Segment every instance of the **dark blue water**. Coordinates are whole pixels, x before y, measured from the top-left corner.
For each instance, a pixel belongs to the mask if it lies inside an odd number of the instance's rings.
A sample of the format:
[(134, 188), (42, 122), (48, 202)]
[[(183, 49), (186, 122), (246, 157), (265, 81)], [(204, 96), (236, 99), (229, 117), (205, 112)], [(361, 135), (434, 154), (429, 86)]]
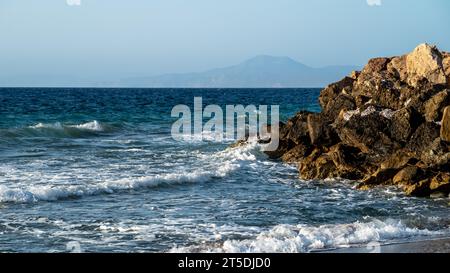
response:
[(12, 89), (2, 88), (0, 94), (0, 251), (67, 251), (71, 249), (86, 251), (255, 251), (299, 252), (379, 242), (386, 243), (394, 241), (415, 240), (449, 235), (449, 198), (433, 199), (407, 198), (395, 189), (377, 189), (370, 191), (357, 191), (350, 181), (300, 181), (295, 167), (267, 159), (256, 143), (229, 149), (230, 141), (217, 142), (213, 140), (181, 142), (171, 139), (170, 130), (175, 119), (170, 116), (172, 107), (179, 104), (193, 105), (194, 97), (202, 97), (204, 104), (280, 105), (281, 119), (285, 120), (300, 110), (320, 111), (317, 101), (319, 89)]

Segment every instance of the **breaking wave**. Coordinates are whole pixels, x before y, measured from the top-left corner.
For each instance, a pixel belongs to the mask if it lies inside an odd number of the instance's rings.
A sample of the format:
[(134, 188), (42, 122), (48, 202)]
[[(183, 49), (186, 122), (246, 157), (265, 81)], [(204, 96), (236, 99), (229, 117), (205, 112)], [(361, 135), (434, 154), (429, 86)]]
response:
[(2, 136), (17, 138), (15, 137), (43, 137), (76, 138), (80, 138), (99, 135), (101, 134), (110, 133), (118, 130), (118, 127), (107, 124), (102, 123), (96, 120), (95, 120), (84, 123), (78, 124), (64, 124), (60, 122), (50, 123), (39, 123), (30, 126), (18, 128), (4, 130), (1, 133)]
[(113, 181), (97, 182), (75, 185), (71, 184), (65, 185), (41, 185), (18, 188), (14, 188), (0, 184), (0, 202), (25, 203), (31, 203), (41, 201), (55, 201), (63, 199), (78, 198), (86, 196), (105, 194), (111, 194), (119, 191), (158, 187), (164, 185), (173, 185), (187, 183), (206, 182), (215, 178), (222, 178), (226, 176), (237, 169), (248, 165), (247, 162), (252, 162), (257, 160), (255, 154), (259, 147), (255, 144), (232, 148), (212, 154), (199, 154), (198, 158), (205, 163), (203, 167), (196, 169), (175, 169), (173, 173), (159, 174), (153, 176), (135, 177), (126, 178)]
[(315, 227), (302, 225), (278, 225), (267, 231), (262, 232), (253, 239), (237, 240), (226, 240), (220, 246), (204, 247), (195, 246), (176, 248), (171, 249), (171, 252), (219, 252), (242, 253), (268, 253), (272, 252), (283, 253), (292, 253), (307, 252), (330, 249), (342, 248), (354, 246), (365, 247), (363, 246), (372, 247), (377, 244), (381, 244), (388, 241), (407, 239), (423, 236), (436, 236), (448, 233), (449, 227), (439, 230), (431, 230), (424, 228), (420, 228), (405, 224), (400, 220), (391, 219), (383, 220), (373, 219), (367, 222), (356, 222), (348, 224), (324, 225)]

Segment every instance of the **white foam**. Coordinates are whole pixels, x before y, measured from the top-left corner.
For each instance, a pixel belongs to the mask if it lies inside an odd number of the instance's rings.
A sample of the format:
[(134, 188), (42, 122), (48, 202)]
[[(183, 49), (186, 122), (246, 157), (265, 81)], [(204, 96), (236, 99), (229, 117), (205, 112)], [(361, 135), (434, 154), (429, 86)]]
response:
[(68, 127), (70, 128), (74, 128), (83, 130), (96, 131), (102, 131), (105, 129), (104, 128), (101, 124), (101, 123), (96, 120), (95, 120), (93, 121), (92, 121), (80, 124), (72, 125), (64, 125), (60, 123), (62, 122), (48, 123), (39, 123), (35, 125), (29, 126), (29, 128), (36, 129), (48, 129), (59, 130), (63, 130)]
[(55, 123), (48, 124), (44, 123), (39, 123), (35, 125), (31, 126), (29, 126), (29, 128), (36, 129), (63, 129), (63, 127), (61, 123), (59, 122), (57, 122)]
[[(215, 178), (225, 177), (230, 173), (244, 166), (249, 165), (248, 161), (252, 162), (258, 160), (252, 152), (256, 151), (258, 146), (254, 144), (252, 145), (246, 145), (234, 148), (230, 148), (223, 151), (212, 154), (199, 154), (198, 157), (204, 164), (198, 168), (193, 169), (181, 168), (174, 169), (172, 173), (159, 174), (148, 176), (123, 178), (111, 181), (93, 181), (89, 183), (86, 181), (81, 184), (76, 185), (70, 184), (53, 184), (47, 181), (48, 185), (41, 185), (16, 187), (9, 185), (0, 185), (0, 202), (5, 202), (28, 203), (40, 201), (57, 201), (55, 200), (102, 194), (108, 194), (124, 190), (155, 187), (166, 184), (176, 184), (200, 182), (205, 182)], [(0, 171), (12, 174), (13, 172), (3, 167)], [(18, 182), (17, 184), (22, 185), (27, 184)], [(35, 178), (40, 176), (40, 174), (36, 174)], [(57, 176), (55, 182), (58, 183), (58, 178)], [(22, 179), (18, 177), (14, 179)]]
[[(444, 233), (444, 231), (431, 231), (407, 226), (399, 220), (390, 219), (383, 221), (375, 219), (368, 222), (356, 222), (349, 224), (325, 225), (315, 227), (300, 225), (277, 225), (270, 230), (261, 233), (253, 239), (239, 240), (227, 240), (219, 247), (206, 247), (201, 251), (210, 252), (245, 252), (259, 253), (274, 252), (288, 252), (292, 253), (326, 249), (348, 247), (353, 245), (359, 246), (375, 242), (382, 242), (390, 240), (396, 240), (419, 236), (439, 235)], [(170, 251), (174, 252), (189, 252), (193, 247), (186, 247), (182, 248), (175, 248)]]
[(96, 120), (93, 121), (81, 124), (75, 125), (71, 125), (70, 127), (87, 130), (96, 131), (103, 131), (104, 129), (100, 122), (99, 122)]

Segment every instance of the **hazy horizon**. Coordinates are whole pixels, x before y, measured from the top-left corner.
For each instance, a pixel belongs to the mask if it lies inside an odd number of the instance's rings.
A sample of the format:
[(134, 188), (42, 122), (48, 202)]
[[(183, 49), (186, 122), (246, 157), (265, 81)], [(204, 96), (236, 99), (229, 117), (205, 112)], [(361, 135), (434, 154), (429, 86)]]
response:
[(0, 29), (2, 36), (0, 47), (0, 86), (8, 86), (8, 81), (25, 82), (27, 78), (64, 78), (67, 82), (82, 80), (103, 83), (131, 77), (146, 77), (171, 73), (185, 73), (200, 72), (235, 65), (258, 55), (286, 56), (311, 67), (340, 66), (362, 66), (371, 57), (400, 55), (410, 51), (417, 45), (424, 42), (435, 44), (442, 50), (450, 50), (450, 36), (446, 35), (446, 26), (450, 25), (450, 20), (446, 14), (450, 9), (450, 3), (444, 0), (428, 1), (359, 0), (335, 1), (330, 0), (308, 1), (280, 0), (217, 1), (197, 0), (190, 1), (176, 0), (129, 1), (115, 0), (65, 0), (31, 1), (1, 0), (0, 5)]

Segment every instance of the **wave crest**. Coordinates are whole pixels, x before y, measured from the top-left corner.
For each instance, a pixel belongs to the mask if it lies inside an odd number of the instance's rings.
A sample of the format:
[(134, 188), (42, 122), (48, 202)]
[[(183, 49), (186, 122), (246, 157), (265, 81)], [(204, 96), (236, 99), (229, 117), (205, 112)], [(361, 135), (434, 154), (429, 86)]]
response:
[[(239, 240), (227, 240), (219, 247), (208, 247), (200, 248), (200, 251), (207, 252), (250, 253), (269, 253), (273, 252), (282, 253), (289, 253), (310, 252), (316, 250), (333, 249), (354, 246), (363, 246), (374, 242), (381, 243), (390, 240), (397, 240), (420, 236), (440, 235), (446, 232), (442, 230), (431, 231), (427, 229), (412, 227), (405, 224), (400, 220), (388, 219), (383, 221), (376, 219), (366, 222), (356, 222), (349, 224), (323, 225), (317, 227), (298, 225), (277, 225), (270, 230), (261, 233), (253, 239)], [(184, 252), (199, 251), (199, 246), (193, 247), (174, 248), (170, 252)]]

